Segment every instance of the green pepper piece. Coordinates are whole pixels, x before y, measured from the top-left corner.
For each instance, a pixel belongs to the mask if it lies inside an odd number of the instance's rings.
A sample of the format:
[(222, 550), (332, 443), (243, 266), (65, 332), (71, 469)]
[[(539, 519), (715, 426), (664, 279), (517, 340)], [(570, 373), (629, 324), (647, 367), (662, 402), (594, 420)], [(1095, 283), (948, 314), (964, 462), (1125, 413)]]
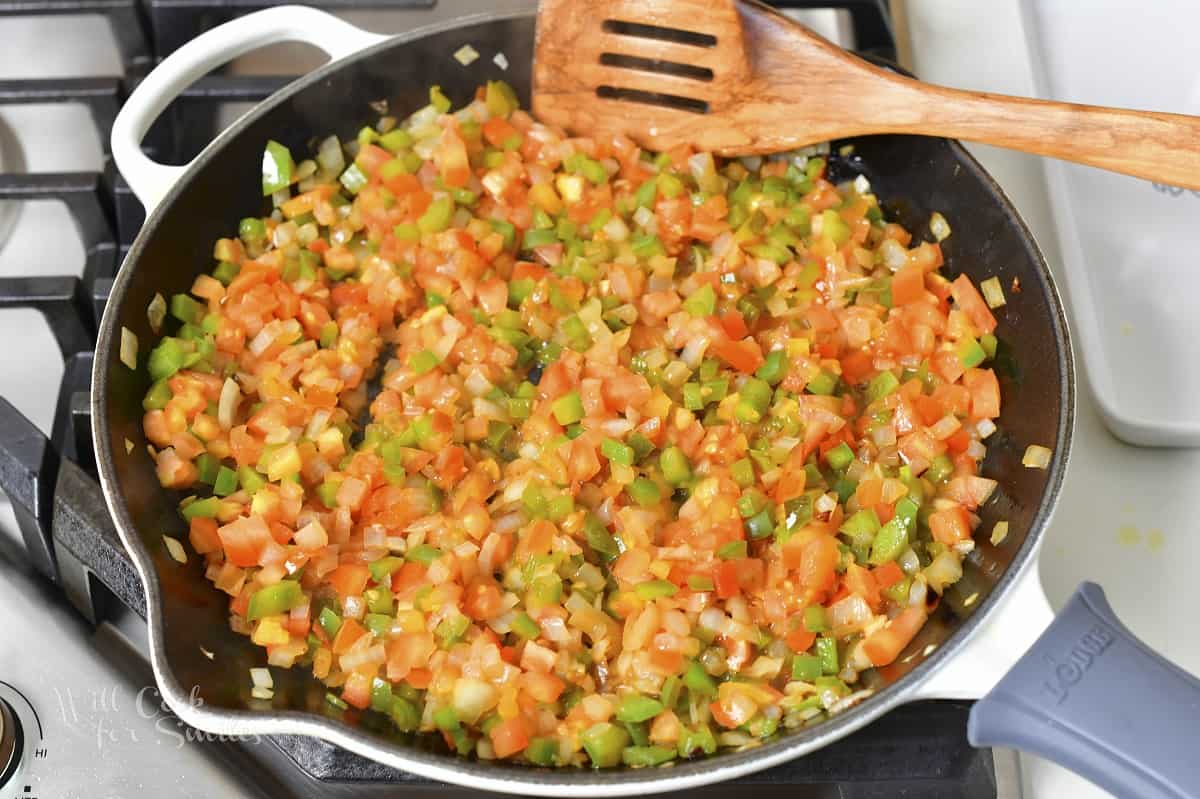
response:
[(637, 207), (642, 207), (653, 208), (656, 200), (658, 190), (657, 179), (651, 178), (641, 184), (635, 193), (634, 199)]
[(421, 544), (409, 550), (406, 554), (407, 560), (428, 566), (442, 556), (442, 550), (427, 544)]
[(977, 340), (969, 337), (959, 342), (957, 349), (957, 353), (960, 361), (965, 368), (973, 368), (979, 366), (986, 359), (986, 352)]
[(793, 657), (792, 672), (792, 679), (807, 682), (812, 682), (822, 674), (822, 662), (820, 657), (816, 655), (804, 654), (798, 654)]
[(715, 314), (716, 302), (716, 296), (713, 287), (707, 283), (699, 289), (693, 292), (684, 302), (682, 308), (694, 317), (707, 317)]
[(822, 370), (810, 380), (806, 386), (806, 391), (812, 394), (821, 395), (832, 395), (837, 387), (838, 377), (827, 371)]
[(872, 542), (869, 561), (873, 566), (881, 565), (898, 557), (909, 543), (909, 536), (915, 529), (916, 518), (919, 507), (913, 500), (906, 496), (897, 501), (893, 518), (881, 527)]
[(716, 682), (697, 661), (689, 661), (683, 677), (684, 683), (691, 693), (697, 696), (710, 697), (716, 696), (717, 692)]
[(512, 630), (521, 637), (528, 640), (533, 640), (538, 638), (541, 633), (540, 628), (537, 624), (527, 613), (521, 612), (514, 619), (512, 625)]
[(839, 670), (839, 665), (837, 643), (835, 639), (826, 637), (820, 637), (815, 641), (816, 655), (820, 662), (822, 672), (825, 674), (836, 674)]
[(660, 701), (640, 694), (631, 694), (626, 696), (618, 703), (615, 713), (616, 718), (620, 721), (634, 723), (646, 721), (656, 716), (663, 711), (664, 707)]
[(764, 509), (745, 521), (745, 528), (748, 539), (755, 540), (768, 537), (774, 532), (774, 521), (770, 509)]
[(605, 561), (613, 560), (619, 555), (621, 551), (615, 538), (598, 518), (589, 514), (585, 521), (585, 535), (588, 545)]
[(412, 703), (406, 699), (398, 696), (393, 696), (389, 715), (400, 731), (409, 732), (416, 730), (420, 722), (420, 714)]
[(331, 641), (336, 636), (342, 625), (343, 621), (342, 617), (331, 608), (325, 606), (318, 616), (318, 622), (328, 637)]
[(660, 765), (671, 760), (676, 757), (676, 749), (655, 745), (649, 746), (633, 746), (625, 747), (622, 752), (622, 760), (624, 764), (633, 767), (647, 767)]
[(405, 562), (403, 558), (392, 556), (386, 556), (374, 561), (367, 566), (369, 570), (372, 578), (376, 583), (382, 584), (389, 579), (391, 575), (402, 567)]
[(644, 600), (651, 600), (662, 597), (669, 597), (675, 595), (678, 590), (677, 586), (666, 580), (653, 580), (637, 584), (635, 591), (638, 597)]
[(294, 162), (288, 148), (273, 140), (269, 140), (266, 145), (262, 161), (262, 190), (263, 196), (269, 196), (280, 190), (289, 186), (292, 179)]
[(198, 324), (207, 312), (207, 306), (187, 295), (181, 293), (172, 296), (170, 304), (170, 312), (173, 317), (185, 323)]
[(780, 349), (769, 351), (763, 363), (756, 372), (755, 376), (772, 386), (778, 385), (786, 377), (789, 367), (786, 351)]
[(712, 591), (716, 588), (711, 577), (697, 574), (688, 575), (687, 581), (689, 589), (698, 592), (705, 592)]
[(729, 560), (744, 558), (747, 556), (747, 545), (745, 541), (732, 541), (724, 544), (717, 549), (717, 555), (720, 559)]
[(164, 337), (156, 347), (151, 351), (148, 362), (148, 369), (152, 380), (157, 381), (164, 380), (174, 374), (182, 368), (186, 357), (189, 353), (182, 340), (170, 337)]
[(239, 224), (239, 237), (248, 244), (263, 241), (266, 236), (266, 228), (265, 224), (261, 218), (253, 217), (248, 217), (241, 220)]
[(556, 399), (552, 404), (552, 413), (560, 425), (570, 425), (583, 419), (585, 414), (580, 395), (578, 391), (573, 391)]
[(731, 475), (739, 487), (746, 488), (754, 484), (756, 479), (752, 462), (749, 458), (743, 458), (731, 464)]
[(422, 215), (418, 218), (417, 225), (422, 233), (436, 233), (441, 232), (448, 228), (452, 219), (455, 209), (455, 205), (453, 199), (447, 196), (442, 196), (431, 202)]
[(195, 458), (194, 464), (198, 471), (198, 480), (203, 483), (211, 486), (215, 481), (220, 465), (219, 460), (207, 452), (203, 452)]
[(851, 233), (849, 226), (840, 216), (837, 212), (830, 208), (822, 212), (822, 230), (821, 235), (830, 239), (839, 247), (850, 239)]
[(558, 757), (559, 744), (557, 739), (552, 737), (532, 738), (523, 753), (526, 760), (535, 765), (548, 767), (556, 765)]
[(146, 394), (143, 400), (143, 408), (147, 411), (164, 409), (174, 394), (171, 391), (165, 380), (160, 380), (152, 385)]
[(853, 450), (844, 441), (837, 446), (826, 452), (825, 458), (830, 468), (840, 471), (848, 467), (855, 457)]
[(299, 583), (294, 580), (284, 580), (277, 583), (260, 589), (251, 596), (248, 605), (246, 616), (247, 621), (255, 621), (268, 616), (282, 614), (304, 603), (305, 597)]
[(804, 609), (803, 622), (805, 629), (810, 632), (826, 632), (829, 628), (827, 614), (824, 607), (817, 605), (810, 605)]
[(609, 438), (604, 438), (601, 443), (601, 454), (607, 459), (612, 462), (628, 466), (632, 466), (634, 462), (634, 452), (632, 448), (616, 440)]
[(662, 499), (661, 489), (654, 481), (643, 477), (638, 477), (626, 487), (630, 497), (639, 505), (643, 507), (651, 507), (657, 505)]
[(885, 397), (895, 391), (900, 385), (898, 378), (890, 371), (883, 371), (870, 380), (868, 386), (866, 396), (868, 403), (873, 403)]
[(220, 500), (216, 497), (209, 497), (205, 499), (198, 499), (190, 503), (181, 509), (181, 513), (186, 520), (191, 521), (191, 519), (199, 517), (204, 518), (216, 518)]
[(409, 358), (408, 365), (415, 375), (424, 375), (439, 365), (440, 360), (436, 354), (429, 350), (422, 350), (413, 354)]
[(607, 722), (601, 722), (590, 727), (580, 735), (580, 740), (594, 767), (601, 768), (614, 766), (621, 762), (622, 754), (625, 747), (629, 742), (630, 737), (627, 731), (621, 727)]
[(679, 447), (669, 446), (661, 453), (659, 461), (664, 479), (672, 485), (679, 486), (691, 479), (691, 465), (688, 458)]

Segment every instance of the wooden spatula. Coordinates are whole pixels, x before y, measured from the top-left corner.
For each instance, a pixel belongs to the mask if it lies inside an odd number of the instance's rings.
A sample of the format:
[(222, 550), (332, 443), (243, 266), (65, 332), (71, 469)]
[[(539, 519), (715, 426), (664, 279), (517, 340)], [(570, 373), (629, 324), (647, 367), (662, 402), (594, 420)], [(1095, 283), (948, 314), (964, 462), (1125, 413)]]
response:
[(1124, 110), (956, 90), (921, 83), (870, 64), (833, 45), (801, 25), (752, 0), (540, 0), (537, 28), (532, 105), (537, 117), (580, 135), (622, 132), (649, 149), (662, 151), (681, 144), (726, 155), (751, 155), (782, 151), (828, 140), (872, 133), (926, 134), (975, 141), (1073, 161), (1189, 188), (1200, 188), (1200, 117)]

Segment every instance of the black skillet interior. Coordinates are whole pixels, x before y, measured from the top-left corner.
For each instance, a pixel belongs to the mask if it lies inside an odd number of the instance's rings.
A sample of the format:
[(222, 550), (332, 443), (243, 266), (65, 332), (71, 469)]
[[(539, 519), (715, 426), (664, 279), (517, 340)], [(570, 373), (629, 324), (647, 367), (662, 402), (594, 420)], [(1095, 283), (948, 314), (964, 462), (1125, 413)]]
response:
[[(456, 105), (469, 99), (485, 79), (506, 79), (528, 100), (533, 24), (531, 16), (481, 22), (402, 43), (396, 41), (304, 80), (237, 125), (216, 150), (205, 153), (164, 208), (151, 219), (130, 254), (109, 305), (110, 320), (96, 358), (106, 366), (95, 387), (107, 412), (99, 423), (102, 453), (133, 528), (152, 560), (159, 581), (168, 672), (211, 709), (266, 714), (289, 710), (328, 715), (420, 748), (440, 748), (430, 737), (415, 742), (390, 732), (369, 714), (341, 713), (325, 702), (326, 690), (303, 669), (273, 670), (276, 688), (273, 703), (251, 699), (247, 668), (265, 664), (264, 651), (229, 630), (227, 599), (204, 579), (202, 561), (194, 555), (185, 567), (174, 563), (162, 544), (164, 532), (186, 540), (186, 530), (175, 509), (179, 497), (159, 487), (141, 429), (142, 398), (149, 384), (144, 361), (154, 341), (145, 310), (154, 295), (187, 291), (196, 275), (213, 268), (212, 245), (218, 237), (235, 235), (239, 218), (263, 213), (266, 205), (257, 188), (264, 143), (272, 137), (298, 154), (308, 152), (315, 138), (333, 132), (347, 138), (380, 115), (371, 105), (383, 98), (401, 116), (427, 103), (429, 85), (439, 84)], [(866, 174), (894, 220), (925, 237), (930, 212), (942, 211), (954, 229), (943, 245), (950, 275), (965, 271), (977, 281), (997, 274), (1008, 296), (1008, 305), (998, 312), (1003, 349), (998, 361), (1005, 407), (982, 471), (1000, 481), (999, 496), (984, 510), (984, 531), (1000, 518), (1010, 521), (1009, 537), (998, 547), (983, 540), (942, 609), (910, 648), (911, 658), (875, 678), (883, 689), (923, 662), (928, 644), (939, 644), (967, 624), (1014, 560), (1027, 558), (1026, 536), (1040, 531), (1061, 475), (1061, 457), (1049, 472), (1022, 468), (1019, 461), (1026, 444), (1065, 445), (1070, 413), (1070, 367), (1061, 310), (1038, 251), (1019, 219), (987, 175), (956, 143), (930, 138), (878, 135), (835, 144), (853, 144), (852, 156), (834, 159), (836, 175)], [(140, 369), (134, 373), (119, 363), (114, 331), (123, 325), (140, 340)], [(467, 69), (450, 54), (470, 42), (483, 56)], [(491, 59), (503, 51), (512, 66), (504, 72)], [(790, 735), (812, 737), (814, 730), (801, 730)], [(899, 696), (899, 685), (884, 694)], [(127, 455), (125, 440), (136, 444)]]

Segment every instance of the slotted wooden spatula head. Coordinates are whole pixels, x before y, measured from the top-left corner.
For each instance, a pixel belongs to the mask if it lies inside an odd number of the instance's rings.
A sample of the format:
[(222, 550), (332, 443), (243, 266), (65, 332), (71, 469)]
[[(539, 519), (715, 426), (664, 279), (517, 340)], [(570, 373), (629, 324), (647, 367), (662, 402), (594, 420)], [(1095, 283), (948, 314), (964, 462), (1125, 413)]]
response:
[[(649, 149), (664, 150), (680, 144), (724, 154), (747, 154), (777, 151), (829, 139), (828, 126), (809, 123), (805, 114), (791, 125), (779, 125), (777, 115), (782, 93), (795, 114), (797, 98), (809, 99), (807, 111), (825, 103), (812, 97), (820, 88), (828, 95), (832, 69), (841, 80), (872, 68), (794, 22), (757, 3), (714, 0), (540, 0), (533, 77), (533, 110), (540, 119), (580, 135), (622, 132)], [(799, 48), (812, 69), (795, 74)], [(770, 68), (788, 66), (786, 75)]]

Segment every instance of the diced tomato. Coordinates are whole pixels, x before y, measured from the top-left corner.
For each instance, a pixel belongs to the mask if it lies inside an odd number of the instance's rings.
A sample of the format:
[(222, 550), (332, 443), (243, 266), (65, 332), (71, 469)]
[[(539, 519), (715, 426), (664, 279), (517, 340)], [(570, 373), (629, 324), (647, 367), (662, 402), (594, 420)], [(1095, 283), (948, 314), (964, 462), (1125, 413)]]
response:
[(802, 585), (813, 590), (829, 590), (837, 579), (835, 569), (840, 558), (840, 554), (835, 537), (827, 535), (819, 535), (804, 547), (798, 572), (798, 577)]
[(514, 136), (520, 137), (519, 131), (506, 119), (502, 117), (491, 117), (482, 127), (483, 137), (494, 147), (501, 148)]
[(738, 571), (736, 563), (731, 560), (724, 560), (717, 564), (714, 571), (714, 585), (719, 598), (726, 599), (737, 595), (740, 591), (738, 579)]
[(387, 660), (386, 670), (388, 679), (394, 681), (403, 680), (410, 676), (411, 671), (422, 666), (436, 650), (436, 644), (432, 635), (428, 633), (416, 633), (406, 632), (394, 635), (385, 645)]
[(970, 527), (967, 512), (960, 506), (933, 512), (929, 517), (929, 524), (934, 540), (946, 545), (950, 546), (970, 538)]
[(986, 418), (991, 419), (997, 418), (1000, 414), (1000, 390), (998, 380), (992, 369), (980, 369), (973, 368), (965, 370), (962, 380), (971, 397), (971, 416), (978, 419)]
[(966, 313), (972, 324), (982, 333), (993, 333), (998, 323), (977, 288), (966, 274), (962, 274), (951, 283), (951, 291), (955, 304)]
[(871, 355), (861, 350), (855, 350), (848, 353), (841, 359), (842, 371), (842, 376), (845, 382), (851, 385), (857, 385), (863, 383), (875, 372), (874, 363)]
[(887, 589), (894, 585), (903, 579), (905, 575), (902, 569), (893, 561), (888, 561), (882, 565), (873, 569), (872, 572), (878, 585), (881, 590)]
[(735, 341), (745, 338), (749, 333), (743, 316), (738, 310), (730, 309), (721, 314), (720, 319), (722, 327), (730, 338)]
[(442, 133), (441, 139), (433, 155), (434, 161), (445, 184), (454, 187), (465, 187), (470, 179), (471, 173), (465, 144), (459, 135), (456, 127), (447, 126)]
[(801, 621), (786, 635), (785, 641), (790, 649), (794, 652), (800, 653), (805, 652), (812, 646), (816, 638), (816, 634), (806, 629)]
[(326, 579), (342, 599), (349, 596), (361, 596), (370, 578), (370, 572), (366, 564), (342, 564), (328, 574)]
[(498, 615), (503, 609), (501, 592), (495, 581), (489, 577), (478, 577), (467, 586), (463, 600), (463, 610), (469, 617), (478, 621), (485, 621)]
[(872, 572), (854, 563), (850, 563), (843, 577), (844, 583), (850, 592), (863, 598), (873, 610), (878, 609), (881, 602), (879, 587)]
[(892, 302), (894, 306), (905, 305), (919, 301), (924, 295), (924, 279), (925, 271), (920, 265), (911, 263), (904, 266), (894, 274), (891, 285)]
[(241, 567), (257, 566), (264, 548), (273, 541), (268, 525), (261, 516), (242, 517), (220, 528), (217, 532), (229, 562)]
[(556, 701), (565, 689), (565, 684), (562, 679), (551, 673), (527, 671), (521, 675), (521, 683), (526, 692), (538, 702), (545, 703), (551, 703)]
[(222, 547), (222, 541), (218, 533), (218, 525), (215, 519), (200, 517), (195, 517), (190, 521), (189, 530), (189, 542), (197, 553), (203, 555), (216, 551)]
[(522, 751), (529, 746), (530, 738), (522, 718), (518, 716), (501, 722), (493, 727), (489, 735), (496, 756), (500, 758), (509, 757)]
[(722, 360), (734, 369), (747, 374), (752, 373), (760, 367), (764, 361), (761, 349), (755, 340), (747, 338), (739, 341), (713, 343), (712, 348), (713, 352)]
[(358, 672), (350, 672), (343, 688), (341, 697), (347, 704), (360, 710), (365, 709), (370, 705), (372, 681), (370, 677)]
[(354, 619), (344, 619), (332, 644), (332, 650), (334, 654), (342, 654), (353, 646), (367, 631), (361, 624)]
[(928, 618), (928, 614), (924, 605), (910, 605), (889, 621), (886, 626), (872, 633), (865, 638), (862, 645), (863, 652), (874, 666), (884, 666), (892, 663), (912, 640)]

